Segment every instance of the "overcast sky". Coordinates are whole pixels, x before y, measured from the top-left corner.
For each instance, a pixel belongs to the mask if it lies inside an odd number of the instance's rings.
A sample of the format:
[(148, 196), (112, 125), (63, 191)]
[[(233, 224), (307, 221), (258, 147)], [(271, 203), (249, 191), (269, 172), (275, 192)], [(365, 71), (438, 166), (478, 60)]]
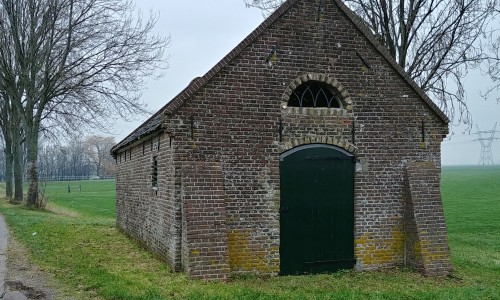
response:
[[(170, 55), (169, 66), (163, 78), (155, 81), (149, 81), (143, 95), (143, 99), (148, 105), (149, 110), (156, 111), (169, 101), (190, 83), (193, 78), (203, 75), (229, 52), (264, 20), (259, 10), (245, 7), (243, 0), (219, 0), (215, 1), (197, 0), (184, 1), (162, 0), (136, 0), (137, 6), (146, 13), (151, 9), (159, 14), (159, 18), (156, 28), (157, 33), (166, 36), (171, 36), (171, 44), (167, 51)], [(470, 134), (465, 133), (467, 126), (458, 127), (450, 126), (450, 135), (442, 144), (442, 165), (473, 165), (478, 164), (481, 149), (479, 141), (473, 141), (479, 137), (474, 134), (476, 130), (475, 124)], [(497, 131), (500, 131), (500, 107), (493, 98), (486, 100), (480, 97), (479, 91), (487, 86), (488, 81), (477, 72), (468, 80), (466, 88), (469, 106), (475, 123), (482, 130), (491, 130), (498, 121)], [(143, 122), (148, 116), (129, 123), (117, 122), (115, 129), (117, 141), (121, 140)], [(495, 163), (500, 165), (500, 140), (495, 140), (492, 149)], [(500, 138), (500, 132), (495, 135)]]

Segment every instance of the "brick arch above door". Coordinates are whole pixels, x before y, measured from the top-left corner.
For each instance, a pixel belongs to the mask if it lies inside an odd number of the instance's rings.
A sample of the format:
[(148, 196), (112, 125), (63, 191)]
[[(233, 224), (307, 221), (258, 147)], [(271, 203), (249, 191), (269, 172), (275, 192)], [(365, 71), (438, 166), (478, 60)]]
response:
[(354, 145), (345, 139), (325, 136), (316, 135), (318, 136), (312, 136), (300, 137), (280, 144), (280, 152), (282, 153), (286, 151), (290, 150), (298, 146), (312, 144), (322, 144), (336, 146), (345, 150), (355, 155), (357, 154), (358, 148)]

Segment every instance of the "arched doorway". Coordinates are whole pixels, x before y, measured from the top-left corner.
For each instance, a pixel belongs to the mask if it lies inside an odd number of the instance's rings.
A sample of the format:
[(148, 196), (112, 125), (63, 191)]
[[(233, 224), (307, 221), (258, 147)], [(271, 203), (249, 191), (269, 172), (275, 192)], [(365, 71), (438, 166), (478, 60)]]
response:
[(354, 198), (354, 178), (355, 160), (353, 155), (338, 147), (321, 144), (314, 144), (296, 147), (280, 155), (280, 191), (281, 195), (280, 208), (280, 275), (308, 274), (332, 272), (342, 269), (352, 268), (354, 264), (354, 210), (353, 206)]

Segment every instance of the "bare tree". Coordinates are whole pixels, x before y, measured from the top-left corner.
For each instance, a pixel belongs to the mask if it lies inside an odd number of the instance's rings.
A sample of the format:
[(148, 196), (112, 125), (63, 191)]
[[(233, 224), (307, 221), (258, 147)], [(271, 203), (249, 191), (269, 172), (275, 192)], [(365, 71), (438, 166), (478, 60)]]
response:
[(108, 156), (108, 159), (104, 160), (102, 164), (102, 170), (101, 172), (102, 176), (107, 176), (103, 178), (107, 178), (114, 177), (116, 176), (116, 163), (113, 158)]
[(19, 117), (16, 109), (14, 107), (12, 113), (11, 128), (10, 126), (12, 140), (11, 149), (13, 168), (14, 190), (14, 196), (11, 202), (16, 204), (20, 204), (23, 200), (23, 153), (22, 149), (23, 141), (23, 132), (19, 129), (21, 128), (20, 123)]
[[(409, 74), (422, 89), (430, 94), (451, 119), (470, 124), (470, 114), (467, 108), (466, 97), (463, 85), (465, 77), (471, 68), (477, 68), (480, 64), (490, 61), (488, 73), (497, 84), (496, 89), (500, 88), (499, 55), (498, 49), (500, 41), (496, 40), (496, 56), (488, 46), (493, 44), (494, 29), (490, 29), (490, 25), (498, 26), (499, 8), (500, 1), (494, 0), (345, 0), (346, 5), (358, 14), (395, 59)], [(284, 2), (283, 0), (244, 0), (247, 6), (260, 8), (266, 16)]]
[[(5, 151), (0, 151), (0, 181), (5, 181), (5, 170), (6, 172), (5, 164), (6, 160), (5, 159)], [(3, 134), (0, 139), (0, 149), (4, 149), (5, 147), (5, 142), (3, 139)]]
[(10, 102), (5, 92), (0, 89), (0, 128), (1, 128), (4, 147), (4, 165), (5, 169), (4, 172), (4, 176), (6, 184), (6, 199), (12, 199), (13, 193), (13, 164), (11, 127), (9, 118), (10, 106)]
[(46, 142), (42, 139), (40, 142), (39, 151), (39, 157), (38, 161), (39, 163), (38, 171), (42, 181), (52, 181), (57, 180), (57, 171), (58, 167), (57, 166), (58, 162), (56, 151), (56, 147)]
[[(497, 103), (500, 103), (500, 26), (494, 31), (496, 36), (492, 37), (492, 42), (490, 45), (490, 51), (492, 54), (488, 59), (486, 66), (482, 68), (483, 74), (490, 76), (493, 84), (483, 93), (483, 98), (488, 99), (490, 95), (496, 92), (496, 97)], [(497, 13), (500, 13), (500, 6), (497, 10)]]
[(93, 135), (85, 138), (79, 137), (75, 137), (62, 143), (61, 140), (41, 139), (40, 143), (39, 158), (39, 171), (40, 179), (49, 181), (60, 180), (66, 180), (89, 179), (94, 177), (91, 175), (104, 176), (114, 175), (113, 168), (115, 164), (111, 156), (109, 155), (111, 147), (115, 144), (114, 137), (105, 137), (97, 135)]
[(84, 143), (81, 138), (76, 138), (68, 145), (69, 159), (70, 175), (75, 177), (83, 175), (82, 172), (82, 167), (85, 162), (85, 152)]
[[(0, 68), (0, 74), (4, 74), (0, 78), (0, 127), (4, 143), (4, 148), (6, 193), (6, 197), (13, 203), (18, 204), (22, 202), (23, 198), (23, 172), (22, 168), (23, 154), (21, 147), (22, 141), (22, 133), (18, 111), (12, 104), (12, 97), (21, 97), (21, 92), (17, 90), (10, 90), (9, 82), (15, 81), (13, 74), (5, 74), (5, 68)], [(8, 64), (8, 56), (2, 56), (2, 60)], [(3, 41), (0, 37), (0, 43)]]
[(170, 40), (150, 34), (156, 20), (152, 15), (145, 22), (139, 13), (137, 16), (131, 2), (118, 0), (0, 0), (0, 34), (6, 42), (0, 46), (4, 48), (4, 52), (12, 52), (15, 64), (11, 71), (19, 79), (10, 84), (19, 87), (23, 92), (23, 97), (12, 103), (20, 113), (26, 137), (28, 178), (29, 184), (26, 205), (39, 208), (37, 166), (38, 141), (40, 130), (63, 124), (68, 131), (77, 130), (83, 126), (104, 126), (111, 116), (116, 114), (125, 118), (145, 112), (143, 103), (139, 101), (140, 91), (144, 84), (144, 79), (155, 75), (157, 70), (165, 67), (164, 50)]
[(244, 0), (246, 6), (249, 7), (253, 7), (257, 8), (261, 10), (264, 17), (268, 16), (270, 14), (280, 6), (286, 0)]
[(111, 149), (116, 143), (113, 137), (106, 137), (97, 135), (93, 135), (86, 138), (85, 143), (85, 152), (89, 159), (95, 167), (96, 173), (97, 176), (101, 176), (103, 170), (105, 166), (109, 170), (110, 161), (112, 158), (109, 154)]

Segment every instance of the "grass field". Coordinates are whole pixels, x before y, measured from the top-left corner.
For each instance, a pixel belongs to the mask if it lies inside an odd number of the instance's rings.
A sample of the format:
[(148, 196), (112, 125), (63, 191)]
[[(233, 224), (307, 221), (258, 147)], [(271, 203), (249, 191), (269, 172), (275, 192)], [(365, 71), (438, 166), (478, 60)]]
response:
[(114, 220), (116, 216), (115, 203), (115, 180), (92, 180), (90, 181), (53, 182), (42, 184), (42, 189), (49, 203), (72, 210), (86, 217), (109, 218)]
[[(426, 278), (405, 269), (383, 272), (342, 272), (330, 275), (259, 278), (255, 277), (237, 278), (228, 283), (209, 283), (187, 279), (183, 274), (170, 272), (170, 268), (121, 234), (115, 229), (114, 194), (114, 181), (95, 181), (47, 184), (45, 191), (50, 203), (49, 210), (45, 212), (32, 211), (0, 201), (0, 209), (16, 237), (30, 248), (32, 261), (54, 275), (61, 285), (62, 289), (78, 299), (317, 299), (500, 299), (500, 168), (453, 167), (443, 169), (442, 184), (443, 199), (455, 272), (454, 277), (440, 278)], [(73, 190), (70, 194), (67, 189), (68, 183)], [(76, 191), (81, 184), (81, 192)]]

